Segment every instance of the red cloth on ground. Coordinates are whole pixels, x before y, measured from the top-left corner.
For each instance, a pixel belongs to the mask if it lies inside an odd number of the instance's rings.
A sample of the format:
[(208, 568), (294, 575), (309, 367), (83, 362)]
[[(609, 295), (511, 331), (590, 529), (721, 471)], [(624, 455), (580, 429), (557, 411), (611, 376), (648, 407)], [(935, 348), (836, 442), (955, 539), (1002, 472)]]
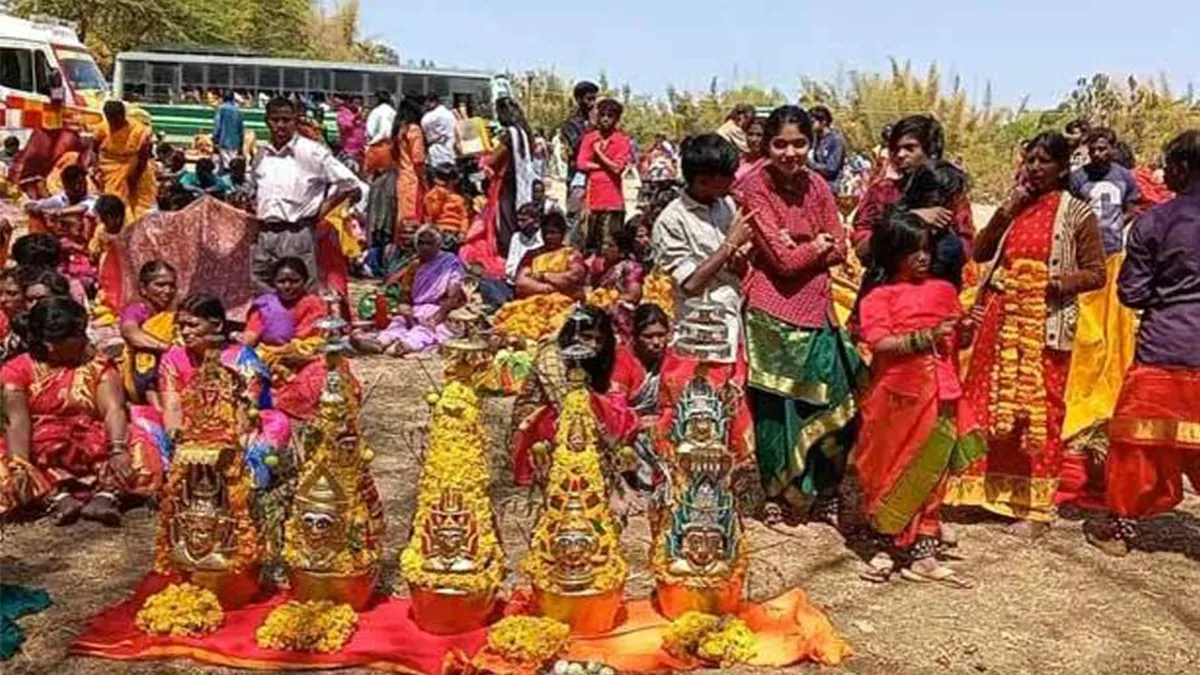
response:
[(1187, 475), (1194, 488), (1200, 488), (1200, 396), (1200, 370), (1171, 370), (1135, 364), (1126, 377), (1114, 416), (1109, 425), (1110, 445), (1106, 463), (1106, 500), (1110, 509), (1119, 516), (1134, 519), (1143, 518), (1167, 511), (1179, 504), (1183, 496), (1182, 476)]
[(99, 614), (84, 634), (71, 645), (70, 653), (124, 661), (187, 658), (204, 663), (229, 667), (268, 670), (323, 670), (336, 668), (363, 667), (401, 673), (439, 673), (445, 656), (456, 649), (474, 652), (486, 642), (486, 630), (451, 636), (437, 636), (422, 632), (411, 619), (409, 600), (388, 596), (378, 596), (375, 604), (360, 614), (357, 628), (341, 652), (329, 654), (284, 652), (257, 647), (254, 633), (271, 611), (290, 599), (284, 594), (252, 603), (240, 609), (226, 611), (224, 623), (218, 631), (203, 638), (178, 638), (148, 635), (136, 627), (135, 618), (146, 598), (166, 586), (170, 579), (152, 574), (144, 579), (130, 599)]

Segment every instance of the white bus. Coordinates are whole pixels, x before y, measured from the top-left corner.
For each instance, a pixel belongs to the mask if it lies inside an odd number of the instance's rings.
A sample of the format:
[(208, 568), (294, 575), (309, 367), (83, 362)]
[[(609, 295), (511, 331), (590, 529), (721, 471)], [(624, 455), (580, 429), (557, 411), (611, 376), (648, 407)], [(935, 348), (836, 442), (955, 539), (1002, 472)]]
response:
[(368, 99), (378, 90), (397, 95), (437, 93), (448, 106), (466, 101), (473, 109), (490, 108), (493, 101), (493, 73), (485, 71), (416, 68), (390, 65), (333, 62), (206, 53), (140, 51), (117, 54), (112, 81), (114, 96), (130, 102), (173, 105), (210, 104), (223, 92), (230, 91), (250, 103), (277, 94), (296, 94), (317, 101), (326, 100), (335, 95)]

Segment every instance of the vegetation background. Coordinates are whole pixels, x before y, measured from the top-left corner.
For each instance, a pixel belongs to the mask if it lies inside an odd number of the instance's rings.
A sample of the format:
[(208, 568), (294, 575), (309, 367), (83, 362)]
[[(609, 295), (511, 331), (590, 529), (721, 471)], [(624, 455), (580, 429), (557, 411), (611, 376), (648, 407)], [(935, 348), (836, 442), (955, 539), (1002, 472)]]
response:
[[(670, 87), (663, 93), (637, 92), (609, 81), (605, 74), (560, 73), (551, 68), (510, 74), (531, 126), (551, 133), (568, 117), (572, 109), (571, 90), (576, 76), (591, 78), (625, 105), (624, 127), (644, 145), (659, 133), (674, 138), (715, 129), (736, 103), (770, 106), (789, 101), (827, 104), (854, 151), (868, 152), (878, 144), (883, 125), (908, 114), (931, 113), (945, 124), (948, 157), (962, 163), (973, 177), (976, 200), (998, 199), (1009, 187), (1020, 142), (1046, 129), (1059, 129), (1076, 116), (1111, 127), (1132, 147), (1139, 163), (1153, 163), (1165, 141), (1181, 130), (1200, 123), (1200, 104), (1190, 84), (1184, 92), (1174, 91), (1164, 77), (1139, 78), (1098, 74), (1079, 78), (1073, 92), (1051, 110), (1031, 110), (1023, 103), (1012, 109), (993, 105), (989, 88), (976, 98), (955, 77), (948, 83), (936, 63), (921, 73), (909, 63), (893, 59), (885, 72), (847, 71), (825, 81), (801, 76), (794, 91), (768, 89), (748, 84), (726, 87), (714, 76), (706, 92), (686, 92)], [(0, 4), (17, 15), (47, 14), (74, 21), (105, 69), (117, 52), (149, 45), (202, 45), (252, 53), (341, 61), (400, 63), (398, 52), (381, 41), (361, 35), (358, 0), (9, 0)], [(411, 65), (432, 66), (432, 62), (420, 61)]]

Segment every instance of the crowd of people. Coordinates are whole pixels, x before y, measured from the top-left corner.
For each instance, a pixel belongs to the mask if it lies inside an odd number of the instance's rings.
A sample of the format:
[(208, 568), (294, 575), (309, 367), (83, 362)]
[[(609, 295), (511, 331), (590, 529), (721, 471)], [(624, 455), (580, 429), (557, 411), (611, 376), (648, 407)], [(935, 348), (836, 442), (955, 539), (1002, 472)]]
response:
[[(548, 197), (547, 151), (514, 99), (498, 99), (491, 123), (431, 96), (394, 98), (380, 91), (368, 112), (355, 100), (337, 102), (337, 144), (291, 99), (266, 102), (268, 138), (248, 144), (234, 92), (225, 93), (209, 140), (187, 150), (156, 142), (150, 126), (113, 101), (94, 137), (46, 131), (12, 153), (9, 184), (20, 186), (27, 232), (11, 243), (12, 266), (0, 272), (5, 437), (0, 472), (0, 517), (47, 515), (63, 526), (81, 517), (117, 526), (123, 508), (156, 495), (184, 414), (179, 399), (211, 352), (262, 393), (263, 443), (279, 452), (314, 413), (326, 375), (320, 319), (342, 313), (360, 353), (430, 355), (464, 329), (454, 310), (467, 309), (496, 351), (524, 353), (528, 366), (499, 393), (514, 394), (512, 480), (521, 485), (545, 480), (546, 454), (571, 367), (584, 369), (624, 509), (661, 496), (665, 477), (651, 437), (665, 428), (686, 385), (698, 377), (731, 396), (730, 448), (742, 471), (748, 514), (773, 522), (861, 523), (873, 548), (861, 576), (874, 583), (901, 577), (965, 588), (971, 581), (942, 562), (957, 539), (940, 517), (943, 504), (980, 507), (1013, 521), (1013, 533), (1037, 538), (1067, 504), (1112, 514), (1088, 528), (1088, 541), (1115, 555), (1137, 542), (1137, 521), (1178, 504), (1184, 475), (1200, 480), (1197, 439), (1200, 353), (1187, 338), (1200, 324), (1200, 254), (1193, 234), (1200, 212), (1200, 131), (1185, 131), (1163, 148), (1161, 178), (1139, 169), (1113, 131), (1079, 122), (1025, 141), (1010, 194), (980, 229), (973, 220), (967, 170), (947, 160), (942, 126), (930, 115), (911, 115), (890, 124), (869, 179), (861, 178), (828, 107), (779, 106), (764, 118), (739, 105), (719, 129), (674, 143), (657, 137), (641, 157), (621, 125), (622, 105), (586, 81), (574, 88), (576, 108), (559, 133), (565, 156), (565, 204)], [(170, 213), (210, 199), (226, 200), (258, 232), (247, 257), (256, 295), (246, 317), (230, 316), (231, 299), (202, 287), (179, 293), (179, 261), (156, 259), (139, 266), (136, 289), (118, 290), (123, 248), (111, 245), (156, 212)], [(683, 183), (630, 207), (624, 177), (633, 169), (651, 182)], [(354, 308), (342, 267), (377, 279)], [(839, 209), (847, 181), (862, 189), (850, 220)], [(286, 469), (261, 467), (263, 490), (287, 478)], [(102, 316), (115, 317), (116, 338), (104, 340)], [(1095, 445), (1108, 450), (1098, 472)]]

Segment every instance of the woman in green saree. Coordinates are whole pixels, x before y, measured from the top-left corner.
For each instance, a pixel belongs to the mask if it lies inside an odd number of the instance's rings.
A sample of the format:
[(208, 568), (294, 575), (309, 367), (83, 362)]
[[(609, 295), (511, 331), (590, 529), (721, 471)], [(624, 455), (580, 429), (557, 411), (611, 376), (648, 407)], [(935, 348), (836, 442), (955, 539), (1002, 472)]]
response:
[(837, 493), (857, 425), (853, 393), (863, 365), (833, 313), (830, 268), (841, 264), (847, 256), (847, 243), (832, 192), (822, 177), (809, 170), (807, 161), (813, 140), (812, 118), (797, 105), (777, 108), (765, 123), (764, 147), (767, 155), (763, 170), (746, 175), (735, 187), (735, 195), (743, 211), (750, 215), (753, 251), (744, 284), (746, 345), (749, 364), (748, 397), (755, 424), (757, 460), (770, 503), (766, 513), (767, 519), (813, 519), (836, 523)]

